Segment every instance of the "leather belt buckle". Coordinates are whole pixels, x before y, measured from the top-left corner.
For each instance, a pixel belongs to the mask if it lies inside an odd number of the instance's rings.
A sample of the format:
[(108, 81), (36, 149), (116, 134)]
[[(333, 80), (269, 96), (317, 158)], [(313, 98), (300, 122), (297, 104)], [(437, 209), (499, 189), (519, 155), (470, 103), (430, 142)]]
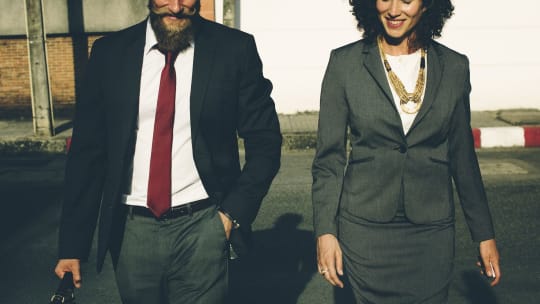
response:
[(208, 199), (204, 199), (172, 208), (160, 217), (159, 220), (168, 219), (173, 219), (180, 216), (185, 216), (187, 215), (192, 216), (194, 212), (196, 212), (207, 208), (211, 206), (212, 202)]

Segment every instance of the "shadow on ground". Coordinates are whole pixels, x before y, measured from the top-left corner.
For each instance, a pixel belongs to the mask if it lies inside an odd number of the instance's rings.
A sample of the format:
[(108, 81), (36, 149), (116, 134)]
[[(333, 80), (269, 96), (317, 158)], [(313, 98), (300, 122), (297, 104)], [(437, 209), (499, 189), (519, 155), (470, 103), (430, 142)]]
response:
[(462, 272), (462, 277), (464, 284), (465, 288), (461, 291), (466, 299), (467, 303), (474, 304), (478, 303), (487, 304), (498, 304), (498, 302), (492, 288), (487, 281), (479, 272), (473, 270)]
[(278, 218), (271, 229), (258, 231), (253, 234), (254, 243), (252, 253), (243, 259), (233, 260), (230, 266), (231, 303), (296, 303), (299, 296), (304, 290), (307, 284), (316, 272), (316, 258), (312, 232), (298, 229), (298, 225), (302, 222), (303, 218), (300, 214), (287, 213)]
[(0, 157), (0, 196), (2, 203), (2, 211), (0, 225), (0, 257), (0, 266), (3, 271), (5, 280), (0, 286), (2, 297), (1, 303), (36, 303), (40, 301), (44, 303), (50, 298), (58, 282), (52, 270), (56, 259), (56, 244), (59, 214), (62, 190), (64, 156), (50, 155), (35, 155), (29, 156)]
[[(2, 207), (2, 219), (0, 222), (0, 239), (6, 240), (15, 235), (21, 230), (29, 226), (60, 200), (62, 189), (62, 183), (63, 169), (51, 169), (51, 163), (56, 162), (63, 163), (63, 156), (56, 156), (45, 155), (32, 157), (0, 159), (0, 173), (10, 177), (0, 181), (0, 196), (3, 202)], [(52, 174), (57, 175), (56, 177), (50, 176)]]

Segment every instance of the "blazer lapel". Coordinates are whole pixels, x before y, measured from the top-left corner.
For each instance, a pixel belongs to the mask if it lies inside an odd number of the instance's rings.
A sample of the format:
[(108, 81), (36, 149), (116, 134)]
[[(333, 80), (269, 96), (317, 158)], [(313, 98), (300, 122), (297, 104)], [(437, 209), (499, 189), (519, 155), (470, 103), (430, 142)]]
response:
[(144, 53), (146, 20), (135, 27), (132, 37), (128, 40), (124, 46), (124, 50), (121, 52), (124, 56), (120, 59), (118, 77), (122, 77), (124, 81), (120, 81), (117, 88), (118, 92), (118, 96), (122, 96), (123, 102), (119, 104), (117, 120), (121, 120), (118, 125), (127, 128), (117, 134), (125, 135), (119, 143), (121, 147), (120, 151), (124, 151), (129, 142), (127, 140), (132, 138), (134, 147), (134, 141), (137, 128), (137, 123), (139, 104), (140, 87), (141, 73)]
[(125, 99), (128, 103), (125, 104), (126, 108), (126, 117), (132, 117), (128, 114), (138, 113), (138, 108), (140, 89), (140, 84), (142, 64), (144, 55), (145, 33), (145, 29), (146, 21), (137, 30), (138, 33), (134, 35), (133, 39), (126, 44), (123, 54), (125, 55), (122, 59), (121, 71), (120, 74), (124, 79), (121, 89), (126, 97)]
[(193, 146), (196, 141), (199, 127), (199, 122), (202, 109), (213, 64), (215, 55), (215, 41), (211, 30), (204, 20), (201, 18), (197, 20), (200, 24), (199, 32), (196, 34), (192, 78), (190, 103), (191, 134), (192, 136)]
[(405, 136), (402, 125), (400, 116), (395, 104), (391, 90), (390, 85), (387, 78), (380, 55), (378, 47), (376, 43), (366, 44), (363, 50), (364, 56), (364, 60), (363, 62), (366, 69), (368, 71), (384, 94), (387, 101), (394, 110), (394, 118), (387, 121), (391, 121), (395, 128), (397, 128), (402, 138), (406, 137)]
[(424, 96), (423, 103), (412, 125), (408, 134), (410, 134), (415, 127), (425, 116), (430, 109), (436, 97), (437, 92), (443, 75), (444, 65), (439, 53), (432, 43), (428, 48), (427, 54), (427, 79), (425, 92)]
[(364, 53), (364, 65), (368, 71), (374, 79), (383, 92), (391, 106), (397, 111), (386, 75), (386, 73), (384, 70), (379, 51), (378, 47), (376, 43), (366, 44), (363, 51)]

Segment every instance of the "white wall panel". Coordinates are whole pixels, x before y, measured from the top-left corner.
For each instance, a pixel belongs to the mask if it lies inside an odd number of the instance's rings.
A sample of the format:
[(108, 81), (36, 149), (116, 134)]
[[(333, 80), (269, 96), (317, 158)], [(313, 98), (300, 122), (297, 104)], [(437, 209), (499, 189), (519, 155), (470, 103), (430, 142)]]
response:
[[(502, 0), (454, 0), (455, 14), (447, 23), (440, 42), (469, 57), (471, 64), (471, 78), (473, 89), (471, 97), (471, 106), (473, 110), (494, 110), (506, 108), (540, 108), (540, 95), (537, 90), (540, 83), (540, 57), (536, 51), (540, 46), (540, 24), (536, 19), (536, 15), (540, 10), (540, 0), (522, 0), (515, 4)], [(362, 34), (356, 30), (354, 20), (347, 0), (291, 0), (286, 2), (271, 0), (240, 0), (240, 29), (254, 34), (264, 64), (265, 74), (274, 84), (274, 95), (278, 111), (284, 113), (318, 109), (320, 85), (331, 49), (359, 39)]]

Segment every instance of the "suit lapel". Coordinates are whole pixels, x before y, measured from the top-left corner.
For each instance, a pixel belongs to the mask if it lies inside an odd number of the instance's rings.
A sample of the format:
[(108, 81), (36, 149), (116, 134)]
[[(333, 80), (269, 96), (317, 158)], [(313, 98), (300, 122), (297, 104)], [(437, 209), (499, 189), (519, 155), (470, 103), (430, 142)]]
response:
[(117, 125), (127, 127), (123, 132), (119, 133), (128, 136), (119, 144), (123, 145), (120, 151), (124, 151), (125, 145), (128, 144), (127, 139), (131, 138), (135, 139), (132, 133), (136, 132), (139, 105), (140, 87), (141, 73), (144, 53), (146, 20), (135, 27), (132, 35), (124, 45), (124, 50), (119, 53), (124, 54), (120, 60), (118, 77), (123, 77), (117, 88), (119, 92), (117, 96), (122, 96), (123, 102), (118, 105), (119, 107), (117, 119), (122, 121)]
[(423, 103), (410, 129), (409, 134), (412, 132), (415, 127), (425, 116), (432, 106), (436, 96), (442, 78), (444, 66), (443, 62), (440, 57), (439, 53), (433, 45), (432, 42), (428, 48), (427, 54), (427, 80)]
[(383, 65), (380, 55), (378, 47), (376, 43), (366, 44), (363, 50), (364, 56), (364, 60), (363, 62), (366, 69), (368, 71), (384, 94), (386, 98), (386, 100), (390, 105), (394, 111), (394, 118), (387, 120), (391, 122), (399, 131), (403, 139), (405, 136), (402, 125), (400, 116), (395, 104), (388, 80)]
[(215, 55), (215, 42), (212, 31), (207, 22), (201, 18), (199, 19), (200, 25), (199, 32), (196, 34), (192, 78), (190, 102), (190, 108), (191, 130), (193, 145), (197, 137), (199, 126), (200, 117), (211, 73)]
[(397, 111), (393, 98), (389, 84), (383, 66), (380, 56), (378, 47), (376, 43), (372, 43), (365, 46), (363, 51), (365, 56), (364, 61), (364, 65), (368, 71), (374, 79), (383, 92), (391, 106)]

